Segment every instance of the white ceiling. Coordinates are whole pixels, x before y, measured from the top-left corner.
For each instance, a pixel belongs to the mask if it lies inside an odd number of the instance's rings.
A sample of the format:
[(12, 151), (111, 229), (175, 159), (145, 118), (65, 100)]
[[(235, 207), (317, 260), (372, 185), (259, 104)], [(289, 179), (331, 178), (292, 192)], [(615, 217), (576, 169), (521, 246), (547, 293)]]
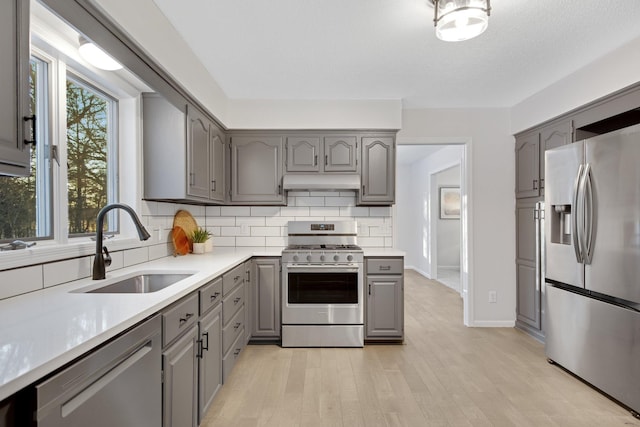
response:
[(492, 9), (488, 30), (476, 39), (458, 43), (441, 42), (435, 36), (433, 26), (433, 8), (427, 0), (153, 0), (194, 51), (229, 98), (236, 99), (302, 100), (321, 99), (402, 99), (405, 107), (510, 107), (556, 81), (629, 41), (640, 37), (640, 0), (491, 0)]

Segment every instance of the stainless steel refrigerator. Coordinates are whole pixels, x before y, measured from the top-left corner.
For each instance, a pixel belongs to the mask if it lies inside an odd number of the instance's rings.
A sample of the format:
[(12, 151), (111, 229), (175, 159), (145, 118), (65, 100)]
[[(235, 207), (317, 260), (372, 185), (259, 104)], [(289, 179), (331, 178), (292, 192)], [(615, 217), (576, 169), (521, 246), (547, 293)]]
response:
[(547, 357), (592, 384), (634, 411), (640, 411), (640, 124), (551, 150), (546, 152), (545, 194), (546, 304), (545, 320)]

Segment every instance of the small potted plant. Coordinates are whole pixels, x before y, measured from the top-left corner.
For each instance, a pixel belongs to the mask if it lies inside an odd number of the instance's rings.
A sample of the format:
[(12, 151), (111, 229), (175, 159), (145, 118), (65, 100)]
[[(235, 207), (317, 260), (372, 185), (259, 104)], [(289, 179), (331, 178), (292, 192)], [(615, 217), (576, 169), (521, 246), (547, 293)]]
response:
[(191, 238), (193, 245), (193, 254), (200, 254), (205, 253), (207, 241), (210, 240), (211, 234), (210, 232), (203, 228), (198, 228), (192, 233)]

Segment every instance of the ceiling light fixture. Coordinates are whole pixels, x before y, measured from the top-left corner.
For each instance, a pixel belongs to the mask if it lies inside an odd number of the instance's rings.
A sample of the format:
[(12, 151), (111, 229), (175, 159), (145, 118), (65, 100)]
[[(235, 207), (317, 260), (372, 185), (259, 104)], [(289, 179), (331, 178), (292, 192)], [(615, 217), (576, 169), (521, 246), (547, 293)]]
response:
[(483, 33), (486, 29), (488, 25), (488, 18), (490, 14), (490, 0), (430, 0), (433, 5), (435, 10), (434, 22), (437, 37), (444, 41), (464, 41), (475, 37)]
[(102, 70), (115, 71), (123, 68), (122, 65), (101, 49), (89, 40), (82, 36), (80, 36), (79, 43), (80, 41), (79, 52), (81, 57), (92, 65)]

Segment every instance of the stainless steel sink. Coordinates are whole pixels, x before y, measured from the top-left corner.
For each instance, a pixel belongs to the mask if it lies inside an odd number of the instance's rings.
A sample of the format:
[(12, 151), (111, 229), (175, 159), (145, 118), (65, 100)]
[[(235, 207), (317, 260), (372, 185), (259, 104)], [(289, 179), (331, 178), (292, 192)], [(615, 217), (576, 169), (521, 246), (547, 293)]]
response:
[(155, 273), (150, 273), (146, 274), (142, 274), (127, 278), (114, 283), (97, 288), (84, 291), (86, 293), (150, 293), (159, 291), (178, 282), (191, 276), (193, 274), (177, 274)]

